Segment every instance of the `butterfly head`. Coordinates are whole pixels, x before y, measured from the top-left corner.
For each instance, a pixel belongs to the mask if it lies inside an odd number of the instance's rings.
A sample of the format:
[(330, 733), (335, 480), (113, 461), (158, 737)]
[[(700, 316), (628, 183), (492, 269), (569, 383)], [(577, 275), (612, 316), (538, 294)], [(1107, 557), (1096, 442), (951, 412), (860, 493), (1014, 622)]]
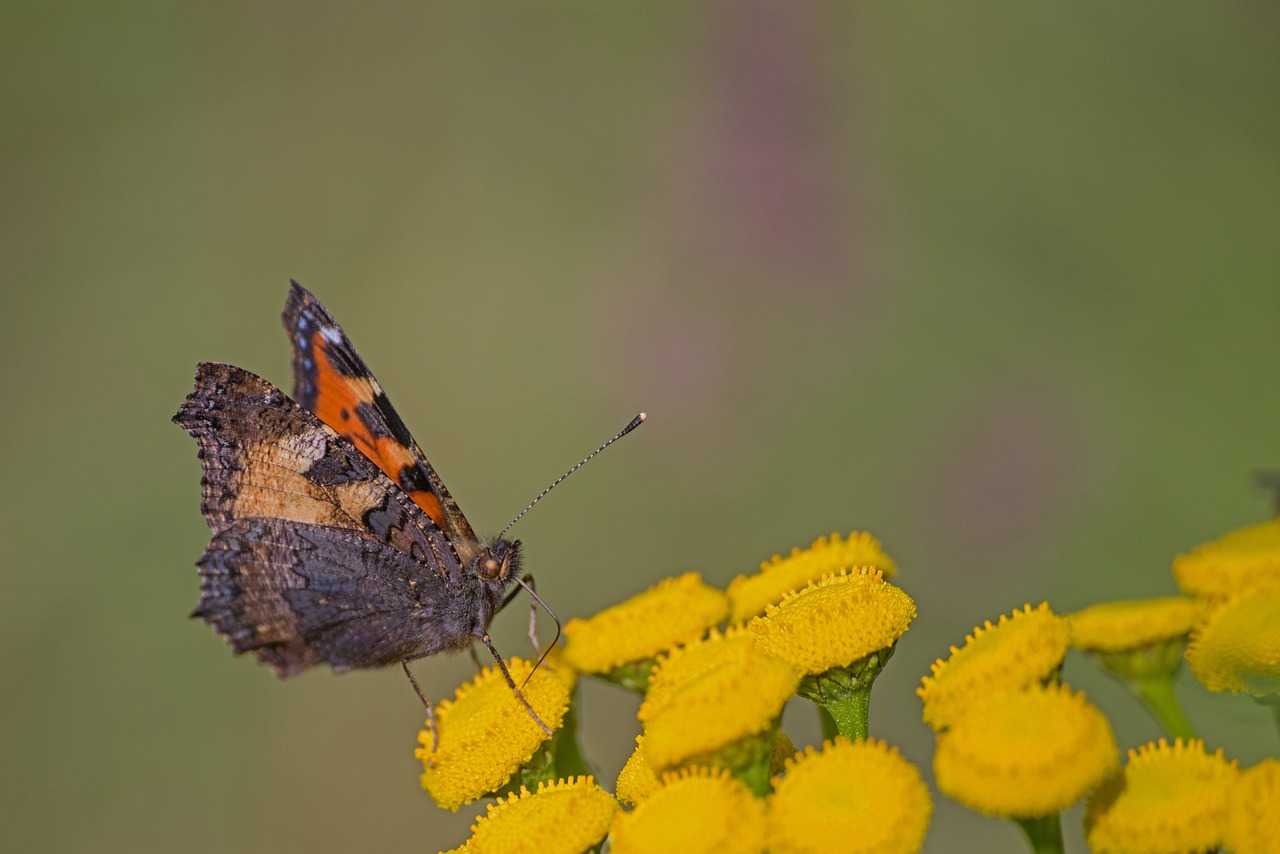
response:
[(490, 582), (505, 583), (518, 576), (519, 572), (521, 542), (517, 540), (511, 541), (500, 538), (495, 539), (483, 545), (476, 556), (474, 565), (476, 574), (481, 578)]

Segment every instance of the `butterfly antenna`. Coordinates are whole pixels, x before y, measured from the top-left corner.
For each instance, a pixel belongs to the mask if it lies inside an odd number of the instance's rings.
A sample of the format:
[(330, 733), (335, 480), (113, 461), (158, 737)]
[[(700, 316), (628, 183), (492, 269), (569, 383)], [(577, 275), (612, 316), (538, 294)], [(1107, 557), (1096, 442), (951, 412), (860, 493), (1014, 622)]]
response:
[(635, 429), (646, 420), (648, 414), (641, 412), (624, 428), (617, 434), (567, 471), (548, 486), (506, 526), (499, 535), (500, 539), (535, 505), (553, 489), (568, 477), (615, 442)]

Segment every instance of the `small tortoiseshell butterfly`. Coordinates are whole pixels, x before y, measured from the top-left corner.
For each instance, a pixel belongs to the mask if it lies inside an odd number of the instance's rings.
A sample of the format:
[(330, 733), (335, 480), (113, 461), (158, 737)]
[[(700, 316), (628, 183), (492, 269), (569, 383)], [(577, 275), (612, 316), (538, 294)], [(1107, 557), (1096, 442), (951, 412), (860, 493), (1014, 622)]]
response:
[[(282, 316), (293, 347), (293, 398), (244, 368), (215, 363), (198, 364), (194, 388), (173, 419), (198, 441), (204, 474), (202, 507), (213, 536), (197, 565), (202, 579), (201, 601), (193, 613), (213, 626), (239, 653), (250, 651), (284, 677), (326, 662), (336, 671), (401, 664), (417, 690), (407, 662), (437, 653), (465, 649), (479, 639), (490, 651), (528, 711), (541, 723), (511, 680), (487, 633), (492, 618), (527, 582), (520, 578), (520, 540), (478, 537), (339, 325), (314, 296), (294, 281)], [(641, 415), (614, 440), (641, 423)]]

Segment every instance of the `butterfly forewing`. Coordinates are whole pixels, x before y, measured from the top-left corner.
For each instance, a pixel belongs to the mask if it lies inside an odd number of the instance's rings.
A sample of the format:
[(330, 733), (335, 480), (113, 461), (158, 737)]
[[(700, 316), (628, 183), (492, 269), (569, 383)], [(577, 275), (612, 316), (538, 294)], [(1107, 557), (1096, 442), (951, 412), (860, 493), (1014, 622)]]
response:
[(283, 316), (293, 349), (294, 399), (334, 430), (345, 437), (389, 476), (421, 509), (455, 541), (475, 541), (474, 531), (421, 451), (380, 386), (337, 322), (319, 301), (298, 283), (293, 281)]

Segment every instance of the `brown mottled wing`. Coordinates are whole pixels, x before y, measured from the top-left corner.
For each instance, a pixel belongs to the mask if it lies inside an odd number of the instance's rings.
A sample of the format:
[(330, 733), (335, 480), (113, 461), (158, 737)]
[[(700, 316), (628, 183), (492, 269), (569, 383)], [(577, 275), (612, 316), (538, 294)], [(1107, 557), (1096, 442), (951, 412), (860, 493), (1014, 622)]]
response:
[(475, 541), (475, 533), (398, 415), (380, 385), (327, 309), (299, 283), (293, 281), (282, 317), (293, 347), (294, 399), (351, 442), (390, 477), (405, 493), (455, 541)]
[[(340, 669), (393, 662), (404, 647), (403, 638), (391, 637), (356, 661), (331, 624), (347, 624), (347, 639), (389, 629), (379, 615), (396, 612), (406, 632), (416, 632), (431, 622), (434, 605), (460, 577), (459, 561), (443, 532), (381, 470), (346, 440), (260, 377), (230, 365), (203, 363), (197, 369), (196, 386), (173, 419), (197, 440), (204, 469), (202, 508), (215, 535), (200, 565), (204, 582), (197, 614), (213, 624), (240, 651), (253, 650), (285, 676), (323, 660)], [(448, 640), (418, 636), (413, 652), (449, 646)], [(329, 589), (337, 577), (343, 578), (345, 600)], [(331, 581), (313, 585), (313, 577)], [(310, 601), (314, 612), (300, 606)]]
[(448, 607), (448, 588), (431, 577), (423, 577), (423, 567), (404, 554), (351, 531), (269, 518), (239, 519), (215, 536), (198, 564), (202, 578), (202, 598), (195, 614), (210, 623), (240, 652), (251, 651), (285, 677), (320, 663), (329, 663), (336, 671), (393, 664), (407, 657), (461, 648), (471, 641), (472, 626), (461, 617), (478, 607)]

